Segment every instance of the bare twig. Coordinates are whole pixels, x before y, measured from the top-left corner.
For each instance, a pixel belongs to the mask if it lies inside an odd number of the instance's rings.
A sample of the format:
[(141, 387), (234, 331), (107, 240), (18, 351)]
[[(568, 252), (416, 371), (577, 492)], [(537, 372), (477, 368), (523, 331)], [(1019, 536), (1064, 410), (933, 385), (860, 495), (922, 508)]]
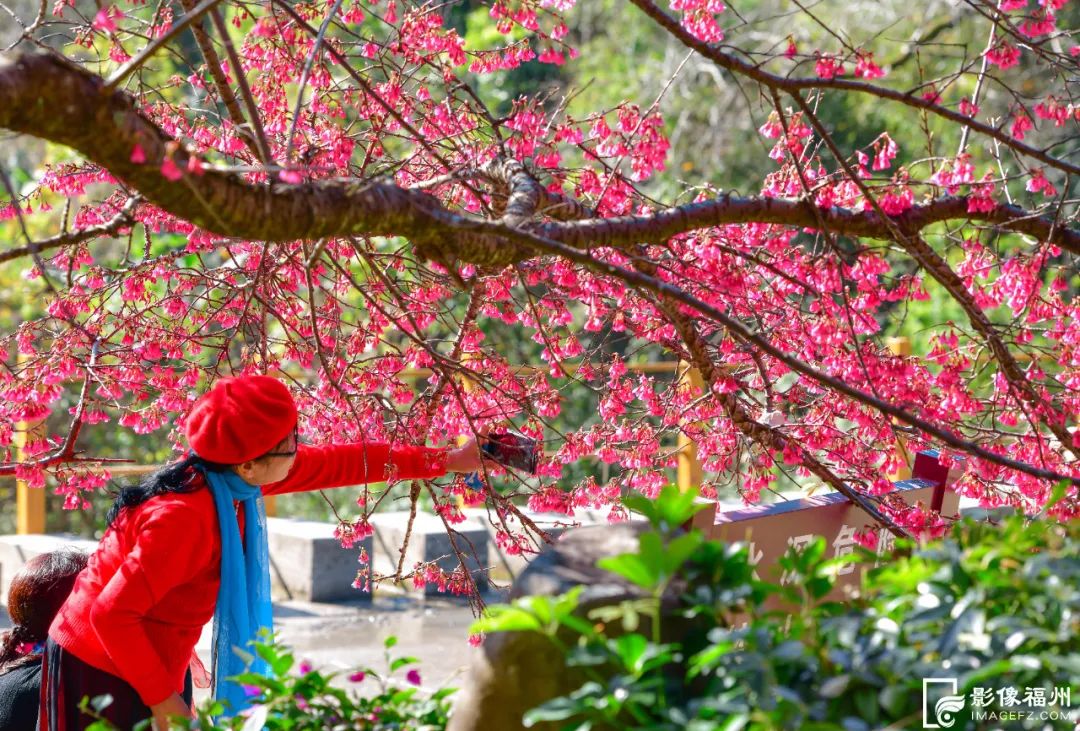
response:
[(211, 12), (211, 21), (220, 35), (228, 57), (247, 112), (249, 123), (254, 133), (261, 160), (265, 166), (274, 164), (273, 156), (259, 114), (258, 108), (254, 99), (239, 57), (235, 49), (227, 26), (218, 10), (214, 7)]
[(0, 263), (10, 261), (37, 252), (41, 252), (75, 245), (100, 236), (110, 236), (114, 235), (124, 228), (133, 225), (132, 213), (142, 199), (136, 196), (129, 199), (121, 211), (108, 221), (73, 232), (65, 233), (45, 239), (36, 241), (29, 245), (0, 252)]
[(305, 90), (311, 70), (319, 54), (325, 35), (330, 24), (342, 6), (344, 0), (336, 0), (320, 27), (302, 72), (298, 87), (296, 103), (286, 138), (286, 149), (283, 162), (287, 166), (291, 163), (295, 132), (303, 104)]
[(154, 39), (140, 52), (105, 81), (104, 87), (107, 92), (115, 88), (158, 50), (179, 34), (189, 25), (200, 18), (214, 7), (221, 0), (204, 0), (194, 8), (172, 24), (168, 30), (160, 36)]

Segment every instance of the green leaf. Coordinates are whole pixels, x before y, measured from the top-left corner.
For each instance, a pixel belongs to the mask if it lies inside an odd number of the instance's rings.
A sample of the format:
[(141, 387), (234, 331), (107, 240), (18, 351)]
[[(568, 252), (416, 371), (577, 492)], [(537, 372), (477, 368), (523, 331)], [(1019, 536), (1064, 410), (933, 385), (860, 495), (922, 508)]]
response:
[(587, 638), (596, 636), (597, 632), (593, 625), (581, 617), (573, 615), (567, 615), (560, 618), (560, 623), (570, 629)]
[(294, 658), (291, 653), (273, 645), (261, 643), (256, 643), (255, 648), (257, 653), (267, 662), (274, 674), (278, 677), (285, 677), (294, 664)]
[(641, 663), (648, 646), (648, 640), (641, 634), (627, 634), (616, 639), (615, 644), (618, 656), (625, 667), (635, 673), (640, 672)]
[(390, 663), (389, 668), (390, 672), (393, 672), (409, 664), (415, 664), (419, 662), (417, 658), (409, 656), (401, 657), (395, 659)]
[(692, 518), (696, 513), (709, 507), (708, 503), (697, 501), (699, 492), (695, 489), (683, 491), (676, 486), (669, 484), (663, 488), (657, 497), (651, 500), (640, 495), (631, 495), (624, 498), (623, 502), (627, 508), (644, 516), (654, 528), (666, 532), (679, 528)]
[(395, 646), (398, 642), (397, 636), (391, 635), (384, 639), (384, 648), (389, 649)]
[(445, 687), (438, 690), (431, 695), (431, 699), (435, 701), (439, 701), (452, 695), (458, 691), (458, 688), (452, 687)]
[(721, 725), (717, 727), (719, 731), (740, 731), (750, 722), (750, 716), (746, 713), (739, 713), (728, 716)]
[(853, 716), (848, 716), (842, 720), (841, 725), (843, 731), (871, 731), (871, 727), (864, 719)]
[(821, 562), (824, 556), (826, 548), (826, 542), (822, 536), (816, 536), (803, 548), (801, 556), (802, 560), (802, 565), (808, 569), (817, 565)]
[(855, 695), (855, 705), (859, 712), (860, 718), (875, 725), (879, 717), (879, 709), (877, 701), (877, 695), (873, 689), (869, 688), (862, 688)]
[(662, 554), (665, 575), (669, 577), (677, 573), (704, 541), (704, 537), (700, 532), (685, 533), (669, 541)]
[(827, 578), (821, 577), (815, 577), (806, 582), (807, 591), (813, 599), (819, 599), (827, 595), (832, 589), (834, 585), (833, 581)]
[(909, 691), (905, 688), (893, 684), (882, 689), (879, 694), (879, 702), (883, 709), (894, 719), (898, 718), (904, 709), (905, 703), (909, 695)]
[(778, 660), (785, 663), (795, 660), (801, 657), (805, 654), (806, 648), (802, 642), (795, 640), (788, 640), (776, 647), (771, 654), (774, 660)]
[(1047, 501), (1040, 512), (1040, 516), (1045, 515), (1051, 508), (1064, 499), (1072, 481), (1066, 479), (1062, 479), (1054, 485)]
[(585, 712), (594, 704), (589, 702), (605, 695), (605, 689), (597, 683), (590, 681), (578, 689), (570, 696), (557, 697), (527, 712), (523, 717), (523, 725), (527, 728), (544, 721), (563, 721)]
[(536, 616), (516, 606), (500, 605), (494, 605), (489, 607), (485, 616), (475, 621), (470, 628), (470, 633), (488, 633), (518, 631), (541, 631), (543, 626)]
[(597, 562), (598, 567), (623, 577), (631, 583), (646, 589), (653, 589), (658, 582), (659, 574), (654, 564), (647, 561), (637, 554), (628, 553), (612, 557), (603, 558)]
[(577, 586), (562, 595), (554, 597), (544, 596), (528, 596), (517, 599), (512, 605), (493, 605), (488, 608), (483, 617), (473, 623), (469, 630), (473, 633), (519, 631), (554, 632), (560, 624), (572, 627), (583, 633), (592, 633), (588, 625), (574, 618), (573, 614), (577, 609), (584, 586)]

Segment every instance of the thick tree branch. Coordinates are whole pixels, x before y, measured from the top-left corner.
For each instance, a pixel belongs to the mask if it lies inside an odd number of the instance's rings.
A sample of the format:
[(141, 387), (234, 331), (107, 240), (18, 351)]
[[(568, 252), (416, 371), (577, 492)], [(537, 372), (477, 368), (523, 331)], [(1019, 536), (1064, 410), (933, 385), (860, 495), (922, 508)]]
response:
[[(208, 169), (200, 174), (186, 173), (180, 183), (161, 175), (161, 162), (170, 154), (179, 169), (186, 170), (188, 153), (139, 111), (130, 95), (105, 89), (102, 79), (53, 55), (22, 53), (0, 59), (0, 127), (44, 138), (76, 149), (130, 185), (156, 205), (217, 235), (264, 241), (282, 241), (351, 235), (398, 235), (408, 237), (424, 251), (479, 264), (505, 265), (524, 258), (528, 252), (505, 244), (514, 227), (448, 211), (428, 193), (400, 187), (388, 181), (323, 181), (301, 185), (264, 185), (248, 183), (241, 175)], [(816, 209), (809, 201), (724, 195), (714, 200), (694, 203), (641, 216), (546, 222), (532, 228), (538, 235), (579, 249), (600, 246), (625, 248), (646, 240), (657, 241), (700, 228), (754, 222), (817, 228), (822, 219), (834, 234), (891, 240), (896, 230), (910, 234), (939, 221), (965, 219), (1049, 241), (1080, 255), (1080, 232), (1016, 206), (999, 204), (990, 212), (969, 212), (966, 196), (943, 197), (885, 219), (874, 211), (855, 211), (839, 208)], [(548, 205), (559, 209), (559, 217), (574, 218), (588, 212), (583, 205), (545, 197), (535, 210), (543, 213)], [(518, 186), (536, 184), (526, 175), (507, 175), (513, 197)], [(136, 144), (143, 150), (146, 162), (131, 162)], [(525, 191), (522, 202), (532, 206), (532, 195)]]
[[(422, 235), (435, 223), (447, 223), (435, 214), (440, 208), (432, 197), (385, 182), (325, 182), (302, 185), (249, 185), (241, 175), (208, 169), (198, 174), (185, 172), (183, 181), (173, 181), (161, 173), (161, 163), (170, 155), (179, 169), (186, 171), (189, 154), (157, 126), (136, 110), (134, 100), (124, 92), (107, 90), (102, 79), (53, 55), (22, 53), (0, 60), (0, 127), (41, 137), (76, 149), (143, 194), (152, 203), (203, 228), (225, 236), (268, 241), (311, 239), (348, 233)], [(146, 162), (132, 162), (134, 147), (140, 147)]]
[(858, 211), (836, 207), (821, 208), (806, 200), (754, 197), (739, 197), (725, 194), (716, 199), (684, 205), (645, 216), (624, 216), (559, 224), (545, 224), (537, 229), (537, 233), (579, 248), (589, 245), (621, 248), (643, 240), (662, 240), (681, 233), (714, 226), (755, 222), (798, 226), (818, 230), (822, 220), (832, 234), (875, 239), (893, 239), (893, 231), (916, 232), (932, 224), (950, 220), (969, 220), (1050, 241), (1073, 253), (1080, 255), (1080, 232), (1042, 216), (1036, 216), (1018, 206), (999, 204), (990, 212), (968, 212), (968, 196), (946, 196), (921, 205), (916, 205), (903, 213), (883, 218), (874, 210)]

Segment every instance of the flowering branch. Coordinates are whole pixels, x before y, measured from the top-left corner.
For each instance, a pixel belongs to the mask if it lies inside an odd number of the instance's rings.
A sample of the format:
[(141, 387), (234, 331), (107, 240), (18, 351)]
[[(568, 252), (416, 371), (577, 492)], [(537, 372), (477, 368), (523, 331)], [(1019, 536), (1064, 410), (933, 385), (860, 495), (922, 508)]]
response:
[[(963, 281), (923, 238), (916, 233), (896, 228), (892, 237), (960, 304), (974, 329), (984, 338), (1001, 367), (1010, 387), (1015, 391), (1019, 400), (1039, 409), (1047, 408), (1051, 413), (1046, 426), (1067, 450), (1080, 458), (1080, 445), (1074, 446), (1063, 415), (1049, 399), (1043, 399), (1030, 384), (1013, 356), (987, 316), (970, 295)], [(880, 216), (891, 224), (877, 200), (845, 159), (813, 111), (800, 94), (796, 93), (794, 98), (835, 158)]]
[[(670, 293), (659, 291), (660, 306), (674, 325), (687, 348), (693, 365), (699, 370), (710, 390), (717, 394), (729, 419), (743, 435), (773, 453), (786, 452), (788, 448), (794, 449), (802, 465), (825, 483), (847, 498), (897, 537), (909, 537), (907, 533), (890, 518), (883, 513), (861, 492), (848, 484), (802, 446), (792, 442), (778, 429), (753, 419), (745, 407), (734, 394), (723, 392), (721, 386), (725, 376), (708, 355), (705, 344), (697, 328), (678, 308), (681, 299)], [(650, 264), (639, 265), (645, 275), (655, 280), (655, 267)]]
[(129, 199), (120, 212), (108, 221), (76, 231), (65, 233), (35, 242), (29, 245), (15, 248), (0, 252), (0, 263), (6, 262), (45, 251), (76, 245), (101, 236), (113, 236), (134, 223), (133, 212), (141, 201), (138, 196), (134, 196)]
[(726, 70), (758, 82), (769, 88), (791, 93), (814, 89), (830, 89), (861, 93), (896, 102), (935, 114), (954, 123), (982, 134), (1033, 159), (1072, 175), (1080, 174), (1080, 166), (1050, 155), (1045, 151), (1019, 141), (1001, 128), (982, 123), (965, 114), (948, 108), (929, 98), (895, 90), (865, 82), (835, 77), (786, 77), (768, 72), (759, 65), (745, 61), (697, 38), (686, 30), (675, 20), (649, 0), (629, 0), (673, 37)]
[(958, 436), (953, 432), (924, 420), (905, 409), (878, 398), (816, 368), (785, 352), (734, 318), (687, 292), (658, 278), (599, 260), (559, 242), (548, 240), (526, 232), (516, 232), (514, 238), (539, 250), (567, 258), (598, 272), (615, 277), (658, 294), (668, 296), (712, 319), (740, 338), (752, 343), (765, 353), (818, 383), (912, 426), (957, 450), (999, 465), (1046, 480), (1058, 481), (1065, 480), (1080, 486), (1080, 478), (1041, 468), (1004, 456)]
[(82, 428), (92, 375), (99, 353), (99, 341), (95, 340), (91, 348), (90, 360), (86, 367), (87, 374), (84, 380), (71, 422), (64, 442), (50, 454), (27, 462), (9, 463), (0, 464), (0, 476), (14, 475), (27, 468), (44, 468), (66, 463), (87, 462), (99, 464), (106, 463), (132, 463), (131, 459), (101, 458), (82, 458), (75, 450), (75, 445)]

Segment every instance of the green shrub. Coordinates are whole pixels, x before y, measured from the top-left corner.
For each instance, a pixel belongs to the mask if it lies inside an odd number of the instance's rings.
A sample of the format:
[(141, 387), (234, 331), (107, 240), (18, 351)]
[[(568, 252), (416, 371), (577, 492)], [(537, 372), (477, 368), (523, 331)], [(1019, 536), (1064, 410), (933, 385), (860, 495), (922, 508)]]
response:
[[(446, 728), (450, 707), (449, 698), (457, 689), (443, 688), (427, 697), (417, 687), (420, 681), (415, 658), (390, 656), (397, 639), (389, 636), (383, 644), (387, 670), (384, 674), (368, 667), (346, 674), (333, 673), (325, 674), (302, 663), (298, 667), (291, 651), (272, 642), (256, 644), (256, 650), (268, 663), (270, 670), (267, 675), (246, 673), (236, 678), (250, 690), (252, 704), (250, 712), (230, 718), (219, 718), (224, 709), (211, 699), (197, 708), (196, 717), (186, 724), (178, 718), (172, 727), (208, 731), (215, 729), (285, 731), (438, 731)], [(111, 700), (108, 696), (84, 701), (84, 710), (90, 715), (97, 715)], [(115, 726), (99, 720), (87, 731), (115, 731)], [(343, 674), (349, 689), (333, 686), (332, 681)], [(136, 731), (150, 728), (149, 720), (136, 727)], [(392, 677), (399, 671), (406, 671), (403, 679)]]
[[(844, 603), (826, 600), (835, 585), (836, 570), (846, 562), (872, 562), (876, 557), (863, 549), (853, 556), (826, 559), (823, 539), (783, 557), (779, 567), (797, 576), (785, 587), (757, 578), (743, 544), (722, 544), (678, 528), (697, 510), (692, 497), (668, 488), (655, 503), (631, 498), (629, 507), (645, 514), (653, 528), (641, 534), (639, 551), (601, 560), (600, 566), (629, 580), (646, 594), (641, 600), (577, 614), (579, 590), (559, 597), (527, 597), (509, 605), (493, 606), (472, 631), (527, 631), (543, 633), (562, 648), (566, 664), (587, 679), (570, 693), (550, 700), (525, 715), (525, 726), (547, 721), (568, 729), (923, 729), (923, 679), (956, 678), (956, 692), (940, 684), (932, 684), (928, 718), (941, 711), (939, 728), (1072, 728), (1080, 714), (1080, 556), (1077, 523), (1062, 525), (1014, 517), (999, 526), (962, 521), (943, 540), (922, 547), (900, 540), (889, 562), (866, 573), (858, 598)], [(999, 702), (1009, 687), (1031, 703), (1011, 706)], [(767, 609), (767, 598), (783, 599), (786, 610)], [(957, 697), (936, 703), (941, 689)], [(987, 691), (998, 693), (986, 707)]]

